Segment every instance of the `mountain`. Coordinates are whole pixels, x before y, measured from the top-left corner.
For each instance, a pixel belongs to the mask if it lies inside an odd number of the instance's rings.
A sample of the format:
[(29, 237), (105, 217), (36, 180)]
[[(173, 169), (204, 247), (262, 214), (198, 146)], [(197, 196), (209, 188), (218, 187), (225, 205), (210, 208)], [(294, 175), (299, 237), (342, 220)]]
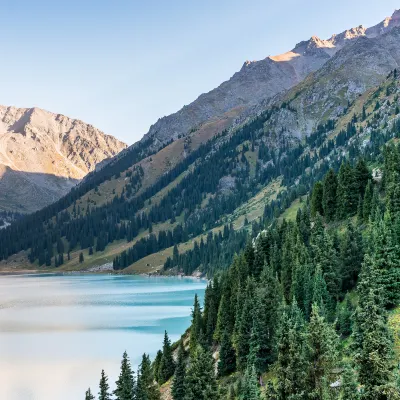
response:
[[(50, 267), (71, 270), (96, 268), (103, 265), (128, 272), (180, 271), (186, 273), (213, 274), (215, 269), (228, 266), (235, 252), (246, 243), (248, 231), (255, 235), (271, 222), (271, 218), (294, 216), (300, 201), (331, 167), (337, 171), (344, 160), (354, 163), (361, 156), (378, 169), (383, 146), (398, 139), (400, 124), (399, 92), (400, 39), (399, 12), (395, 12), (392, 17), (372, 28), (357, 27), (324, 41), (315, 37), (306, 42), (301, 42), (289, 53), (245, 65), (237, 74), (214, 91), (201, 96), (193, 103), (176, 114), (159, 121), (141, 141), (121, 152), (109, 162), (89, 174), (64, 197), (35, 214), (21, 219), (0, 231), (0, 266), (7, 268), (11, 265), (25, 268), (29, 266), (46, 270)], [(214, 101), (206, 102), (210, 114), (205, 121), (195, 126), (191, 124), (189, 114), (198, 120), (200, 105), (209, 96), (214, 96)], [(261, 75), (265, 65), (287, 77), (274, 86), (266, 83), (272, 75)], [(173, 128), (173, 123), (190, 125), (190, 131), (183, 134)], [(216, 96), (222, 88), (235, 96)], [(255, 98), (250, 95), (252, 79)], [(204, 256), (211, 247), (213, 256)], [(292, 81), (286, 80), (292, 70)], [(246, 82), (239, 91), (240, 83)]]
[(38, 108), (29, 109), (12, 107), (0, 106), (0, 209), (22, 212), (31, 212), (42, 208), (63, 196), (89, 172), (95, 169), (96, 164), (119, 153), (126, 145), (115, 138), (105, 134), (94, 127), (79, 120), (69, 118), (60, 114), (54, 114)]
[(306, 41), (300, 42), (290, 51), (280, 55), (268, 57), (259, 61), (245, 62), (240, 71), (236, 73), (228, 80), (215, 89), (201, 95), (193, 102), (176, 113), (159, 119), (150, 129), (143, 139), (152, 138), (155, 143), (163, 143), (189, 134), (191, 130), (199, 128), (204, 122), (223, 117), (227, 113), (241, 114), (245, 110), (294, 86), (300, 82), (310, 73), (319, 69), (340, 50), (349, 45), (360, 37), (373, 38), (383, 35), (400, 25), (400, 10), (397, 10), (389, 17), (374, 27), (368, 28), (361, 26), (333, 35), (329, 40), (323, 40), (315, 36)]

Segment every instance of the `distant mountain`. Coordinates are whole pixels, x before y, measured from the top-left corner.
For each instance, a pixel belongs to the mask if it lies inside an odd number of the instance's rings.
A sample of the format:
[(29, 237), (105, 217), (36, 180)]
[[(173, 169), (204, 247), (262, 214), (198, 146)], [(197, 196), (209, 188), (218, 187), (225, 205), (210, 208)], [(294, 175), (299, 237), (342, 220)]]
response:
[(126, 145), (112, 136), (106, 135), (91, 125), (78, 120), (69, 118), (60, 114), (56, 114), (37, 108), (30, 109), (0, 106), (0, 209), (22, 212), (29, 212), (37, 210), (53, 202), (65, 194), (90, 171), (94, 170), (96, 164), (119, 153)]
[(373, 38), (380, 36), (390, 31), (394, 28), (400, 26), (400, 10), (397, 10), (389, 17), (374, 27), (368, 28), (359, 26), (334, 35), (329, 40), (323, 40), (315, 36), (306, 41), (300, 42), (290, 51), (280, 55), (268, 57), (259, 61), (245, 62), (240, 71), (234, 74), (228, 81), (224, 82), (217, 88), (199, 96), (196, 100), (175, 113), (160, 119), (153, 125), (142, 140), (147, 140), (151, 138), (155, 145), (189, 134), (207, 121), (223, 118), (226, 113), (232, 113), (239, 116), (245, 110), (298, 84), (310, 73), (319, 69), (340, 50), (352, 43), (360, 37)]

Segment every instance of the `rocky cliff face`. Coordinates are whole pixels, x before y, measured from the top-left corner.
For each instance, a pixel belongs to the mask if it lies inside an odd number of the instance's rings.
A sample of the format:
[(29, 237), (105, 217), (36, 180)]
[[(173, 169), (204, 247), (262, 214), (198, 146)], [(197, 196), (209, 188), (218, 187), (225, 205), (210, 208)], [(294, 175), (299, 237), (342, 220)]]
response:
[[(244, 63), (243, 67), (228, 80), (212, 91), (201, 95), (193, 102), (172, 115), (159, 119), (150, 129), (143, 139), (147, 141), (150, 137), (155, 146), (188, 134), (206, 121), (223, 117), (225, 113), (233, 111), (238, 115), (259, 103), (268, 99), (293, 87), (304, 80), (310, 73), (318, 70), (338, 52), (361, 38), (377, 38), (389, 32), (394, 28), (400, 26), (400, 9), (376, 26), (369, 28), (359, 26), (334, 35), (326, 41), (315, 36), (310, 39), (299, 43), (290, 51), (281, 55), (268, 57), (263, 60)], [(376, 74), (381, 73), (377, 69)]]
[(58, 199), (68, 191), (100, 162), (115, 155), (127, 146), (115, 138), (105, 134), (94, 127), (81, 121), (69, 118), (63, 115), (55, 114), (36, 108), (25, 109), (12, 107), (0, 106), (0, 209), (27, 212), (36, 210)]

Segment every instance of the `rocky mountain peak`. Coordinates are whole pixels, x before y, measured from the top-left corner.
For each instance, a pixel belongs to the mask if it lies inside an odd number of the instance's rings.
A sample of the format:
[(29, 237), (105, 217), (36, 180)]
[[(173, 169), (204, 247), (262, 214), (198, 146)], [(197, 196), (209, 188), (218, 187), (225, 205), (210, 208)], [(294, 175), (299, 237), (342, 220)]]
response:
[(0, 105), (0, 209), (11, 209), (15, 211), (31, 211), (42, 207), (56, 200), (64, 194), (90, 171), (94, 170), (96, 165), (106, 159), (114, 156), (127, 147), (124, 143), (113, 137), (105, 134), (91, 125), (76, 119), (69, 118), (61, 114), (55, 114), (36, 107), (30, 108), (20, 108)]
[(400, 26), (400, 9), (397, 10), (396, 9), (392, 15), (392, 16), (385, 18), (383, 21), (376, 25), (367, 29), (366, 31), (366, 35), (371, 38), (381, 35), (387, 32), (396, 27)]

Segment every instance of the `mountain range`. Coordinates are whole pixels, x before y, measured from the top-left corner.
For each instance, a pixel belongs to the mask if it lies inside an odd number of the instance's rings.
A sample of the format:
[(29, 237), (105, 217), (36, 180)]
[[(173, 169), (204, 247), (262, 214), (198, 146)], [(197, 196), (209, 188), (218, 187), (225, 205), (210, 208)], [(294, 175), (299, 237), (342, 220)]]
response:
[[(141, 140), (130, 147), (82, 122), (36, 109), (1, 108), (2, 128), (0, 161), (4, 166), (0, 185), (6, 185), (9, 191), (1, 190), (0, 202), (9, 208), (29, 212), (50, 204), (40, 211), (17, 221), (0, 232), (0, 257), (2, 266), (73, 269), (84, 269), (114, 263), (114, 268), (132, 272), (154, 272), (171, 266), (173, 255), (188, 254), (211, 235), (221, 235), (223, 254), (218, 253), (218, 265), (228, 265), (236, 247), (244, 240), (240, 232), (261, 230), (270, 215), (281, 216), (297, 202), (330, 167), (337, 170), (345, 157), (353, 162), (359, 154), (376, 162), (382, 144), (393, 139), (398, 125), (398, 94), (400, 89), (397, 72), (400, 65), (400, 11), (395, 11), (393, 15), (372, 28), (353, 28), (325, 40), (315, 37), (299, 43), (290, 52), (244, 64), (239, 72), (210, 92), (202, 95), (176, 113), (158, 120)], [(183, 272), (209, 273), (215, 266), (212, 261), (196, 263), (191, 260)], [(36, 190), (30, 188), (33, 176)], [(94, 165), (111, 156), (107, 162)], [(68, 259), (59, 256), (68, 252)]]

